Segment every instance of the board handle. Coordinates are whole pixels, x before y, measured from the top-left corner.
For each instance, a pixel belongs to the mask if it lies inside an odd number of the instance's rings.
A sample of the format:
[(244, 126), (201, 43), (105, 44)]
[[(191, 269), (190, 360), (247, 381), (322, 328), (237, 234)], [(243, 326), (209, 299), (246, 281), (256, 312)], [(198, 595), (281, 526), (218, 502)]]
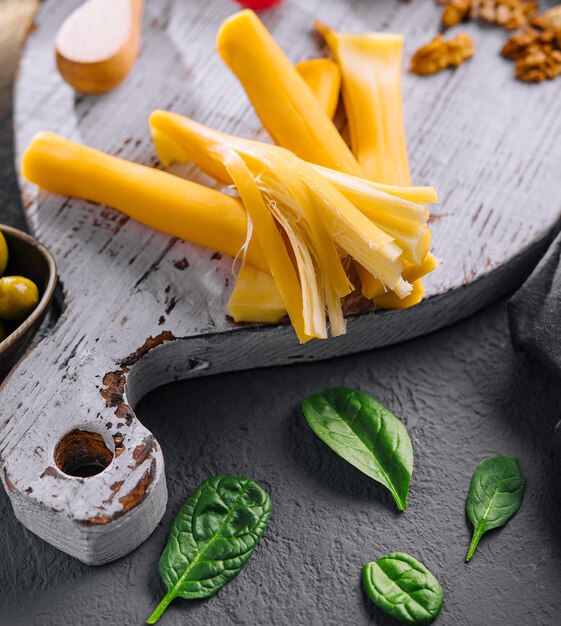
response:
[(285, 326), (272, 327), (257, 333), (241, 328), (224, 336), (212, 334), (178, 338), (166, 330), (141, 342), (139, 326), (136, 340), (131, 336), (127, 341), (140, 343), (127, 357), (117, 360), (109, 352), (113, 343), (97, 341), (93, 331), (83, 335), (72, 317), (63, 315), (53, 333), (42, 340), (26, 354), (0, 387), (3, 402), (0, 408), (0, 447), (1, 477), (17, 518), (27, 528), (52, 545), (88, 564), (103, 564), (127, 554), (143, 542), (155, 528), (165, 512), (167, 493), (162, 452), (153, 434), (140, 423), (134, 412), (134, 405), (151, 389), (175, 380), (230, 371), (326, 357), (322, 343), (311, 347), (305, 353)]
[[(18, 520), (34, 533), (57, 548), (88, 564), (97, 565), (117, 559), (134, 549), (152, 533), (165, 512), (167, 493), (162, 452), (153, 434), (136, 417), (127, 396), (127, 378), (134, 370), (132, 359), (104, 372), (104, 367), (115, 362), (94, 352), (73, 367), (68, 361), (61, 363), (53, 359), (54, 348), (67, 331), (59, 326), (53, 335), (43, 340), (23, 358), (2, 385), (1, 444), (2, 480)], [(171, 337), (164, 335), (147, 339), (147, 344), (133, 353), (137, 361), (150, 350), (155, 349)], [(59, 383), (53, 395), (51, 382), (57, 375)]]

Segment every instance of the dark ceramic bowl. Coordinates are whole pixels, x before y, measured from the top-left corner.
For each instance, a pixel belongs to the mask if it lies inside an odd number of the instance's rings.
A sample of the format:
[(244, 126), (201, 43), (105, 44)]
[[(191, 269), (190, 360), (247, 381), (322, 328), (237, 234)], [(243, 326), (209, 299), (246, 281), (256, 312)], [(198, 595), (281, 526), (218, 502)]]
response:
[(27, 234), (14, 228), (0, 224), (0, 230), (6, 239), (9, 255), (8, 265), (3, 275), (20, 275), (30, 279), (37, 285), (40, 295), (40, 300), (37, 306), (29, 316), (19, 324), (6, 325), (7, 331), (11, 332), (0, 344), (0, 380), (7, 374), (23, 353), (26, 347), (39, 327), (47, 311), (55, 291), (57, 280), (56, 264), (50, 252), (34, 238)]

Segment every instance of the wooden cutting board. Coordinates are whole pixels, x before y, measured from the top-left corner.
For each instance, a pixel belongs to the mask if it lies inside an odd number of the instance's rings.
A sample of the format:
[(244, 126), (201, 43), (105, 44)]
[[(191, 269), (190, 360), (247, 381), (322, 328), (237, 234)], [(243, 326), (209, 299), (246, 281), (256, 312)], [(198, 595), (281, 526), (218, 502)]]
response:
[[(420, 305), (405, 311), (367, 313), (351, 318), (346, 337), (299, 346), (290, 326), (235, 325), (227, 316), (225, 307), (231, 290), (230, 259), (151, 230), (105, 207), (42, 193), (22, 180), (21, 191), (29, 224), (41, 242), (50, 248), (57, 261), (65, 299), (64, 312), (50, 335), (34, 346), (2, 385), (0, 410), (2, 479), (19, 520), (42, 538), (87, 563), (104, 563), (130, 552), (151, 533), (164, 512), (167, 497), (163, 453), (153, 436), (135, 417), (134, 405), (150, 390), (169, 381), (227, 371), (327, 358), (370, 349), (426, 334), (469, 315), (516, 287), (538, 259), (560, 214), (559, 179), (561, 160), (559, 82), (531, 86), (514, 81), (512, 64), (499, 57), (504, 30), (465, 25), (477, 41), (477, 56), (458, 70), (426, 78), (404, 75), (405, 116), (414, 183), (436, 185), (442, 201), (433, 214), (434, 251), (444, 264), (427, 279), (427, 297)], [(229, 132), (252, 137), (265, 136), (240, 86), (218, 58), (213, 41), (220, 22), (237, 8), (230, 0), (199, 2), (151, 0), (145, 10), (142, 51), (133, 72), (120, 88), (102, 97), (77, 96), (62, 80), (55, 69), (53, 45), (57, 29), (79, 0), (45, 0), (24, 51), (16, 93), (15, 120), (17, 159), (35, 133), (47, 129), (118, 156), (157, 166), (147, 127), (148, 114), (155, 108), (172, 109)], [(288, 0), (262, 18), (294, 62), (322, 54), (310, 30), (314, 16), (343, 30), (386, 30), (406, 35), (406, 61), (415, 48), (429, 39), (438, 27), (439, 9), (433, 2)], [(190, 168), (174, 171), (204, 182), (204, 177)]]

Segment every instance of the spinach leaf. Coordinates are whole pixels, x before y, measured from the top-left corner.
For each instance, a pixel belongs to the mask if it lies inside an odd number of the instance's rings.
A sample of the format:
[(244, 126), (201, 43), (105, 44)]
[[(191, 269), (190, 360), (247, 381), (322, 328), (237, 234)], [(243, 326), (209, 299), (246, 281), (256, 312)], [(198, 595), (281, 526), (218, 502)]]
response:
[(174, 598), (179, 597), (186, 599), (206, 598), (214, 594), (239, 573), (251, 556), (269, 521), (272, 506), (270, 498), (262, 488), (248, 479), (216, 476), (202, 483), (183, 506), (173, 524), (166, 547), (160, 559), (160, 573), (168, 592), (146, 622), (151, 625), (157, 621)]
[(437, 580), (425, 566), (409, 555), (395, 551), (374, 562), (364, 565), (362, 572), (362, 580), (364, 589), (371, 600), (381, 609), (402, 623), (420, 625), (429, 624), (438, 616), (441, 610), (443, 601), (443, 591)]
[(466, 562), (471, 559), (483, 534), (489, 530), (503, 526), (520, 508), (524, 494), (525, 484), (517, 459), (506, 456), (495, 456), (483, 460), (477, 467), (473, 475), (466, 503), (466, 512), (475, 530), (466, 557)]
[(386, 486), (392, 494), (399, 509), (404, 510), (407, 506), (408, 493), (413, 466), (413, 453), (410, 438), (404, 425), (386, 408), (368, 395), (354, 390), (343, 388), (330, 388), (308, 398), (303, 402), (303, 412), (313, 432), (338, 454), (365, 474)]

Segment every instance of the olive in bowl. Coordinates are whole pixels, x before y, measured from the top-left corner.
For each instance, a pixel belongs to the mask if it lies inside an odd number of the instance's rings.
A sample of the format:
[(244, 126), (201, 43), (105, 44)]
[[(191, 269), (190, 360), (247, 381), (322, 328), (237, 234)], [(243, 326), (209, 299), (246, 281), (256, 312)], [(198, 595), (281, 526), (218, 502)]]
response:
[(43, 320), (55, 292), (57, 277), (55, 261), (49, 251), (30, 235), (11, 227), (0, 224), (0, 380), (4, 377), (22, 354)]

